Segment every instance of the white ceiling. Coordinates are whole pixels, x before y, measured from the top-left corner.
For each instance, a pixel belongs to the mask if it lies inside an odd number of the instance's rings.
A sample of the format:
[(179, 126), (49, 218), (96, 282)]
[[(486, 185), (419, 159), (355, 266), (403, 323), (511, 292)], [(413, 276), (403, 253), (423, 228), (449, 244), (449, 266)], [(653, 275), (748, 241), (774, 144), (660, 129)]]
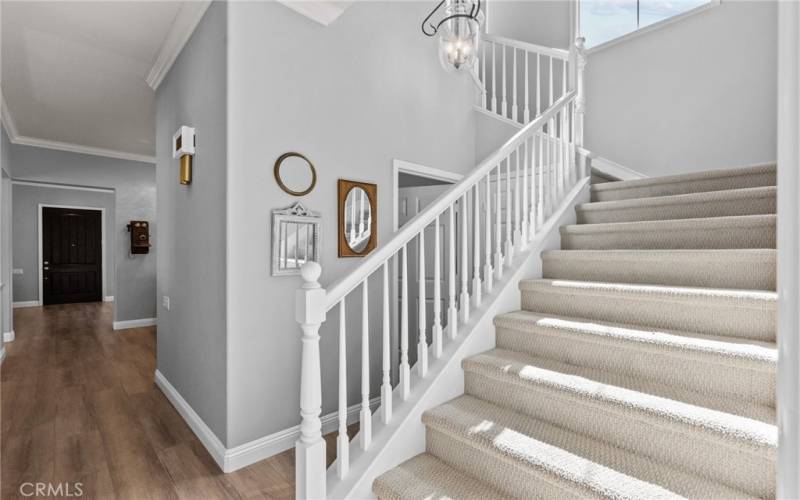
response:
[(49, 1), (39, 2), (2, 0), (2, 90), (18, 136), (152, 157), (154, 153), (154, 91), (145, 81), (184, 2), (129, 1), (79, 2)]

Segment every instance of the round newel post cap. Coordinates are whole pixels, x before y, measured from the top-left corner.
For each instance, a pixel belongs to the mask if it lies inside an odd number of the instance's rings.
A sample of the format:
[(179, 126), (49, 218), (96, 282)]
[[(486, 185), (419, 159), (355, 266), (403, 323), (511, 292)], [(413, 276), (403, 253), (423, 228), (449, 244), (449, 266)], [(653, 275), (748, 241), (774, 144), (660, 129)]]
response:
[(300, 273), (305, 283), (317, 284), (322, 272), (321, 266), (317, 262), (311, 261), (307, 261), (301, 268)]

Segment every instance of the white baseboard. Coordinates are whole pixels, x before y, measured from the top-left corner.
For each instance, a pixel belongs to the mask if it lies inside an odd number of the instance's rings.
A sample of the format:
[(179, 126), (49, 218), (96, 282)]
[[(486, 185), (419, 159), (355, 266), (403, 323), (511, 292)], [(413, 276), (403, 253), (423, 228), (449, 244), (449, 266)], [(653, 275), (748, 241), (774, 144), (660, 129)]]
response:
[(3, 342), (13, 342), (15, 339), (15, 332), (16, 331), (12, 330), (11, 331), (3, 333)]
[(32, 301), (25, 301), (13, 302), (12, 305), (13, 308), (38, 307), (40, 304), (38, 300), (34, 300)]
[(104, 302), (114, 302), (115, 298), (114, 296), (105, 296), (103, 299)]
[(597, 156), (593, 156), (591, 159), (591, 168), (596, 170), (605, 175), (620, 180), (632, 180), (648, 178), (649, 176), (607, 159)]
[[(293, 447), (300, 434), (300, 424), (229, 449), (225, 447), (221, 441), (162, 374), (156, 369), (155, 376), (155, 382), (205, 447), (223, 472), (228, 473), (245, 467)], [(336, 430), (338, 425), (338, 412), (334, 412), (321, 417), (322, 427), (322, 433), (326, 434)], [(356, 422), (360, 411), (360, 403), (347, 408), (348, 424)], [(370, 407), (374, 410), (380, 403), (380, 396), (370, 400)]]
[(157, 318), (144, 318), (140, 319), (120, 321), (113, 321), (113, 330), (121, 330), (125, 329), (145, 327), (149, 326), (153, 326), (157, 324)]

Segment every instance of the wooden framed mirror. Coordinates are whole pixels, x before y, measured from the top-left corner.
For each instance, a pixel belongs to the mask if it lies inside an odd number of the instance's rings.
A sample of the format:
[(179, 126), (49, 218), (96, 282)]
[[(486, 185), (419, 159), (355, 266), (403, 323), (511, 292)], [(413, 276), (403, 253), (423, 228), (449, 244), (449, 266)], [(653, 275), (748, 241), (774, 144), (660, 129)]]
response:
[(314, 189), (316, 182), (316, 171), (314, 166), (310, 160), (300, 153), (294, 152), (289, 152), (280, 156), (276, 161), (274, 167), (274, 176), (280, 188), (287, 193), (293, 196), (303, 196), (309, 193)]
[(375, 248), (377, 244), (377, 185), (340, 179), (338, 183), (338, 257), (356, 257), (365, 256)]

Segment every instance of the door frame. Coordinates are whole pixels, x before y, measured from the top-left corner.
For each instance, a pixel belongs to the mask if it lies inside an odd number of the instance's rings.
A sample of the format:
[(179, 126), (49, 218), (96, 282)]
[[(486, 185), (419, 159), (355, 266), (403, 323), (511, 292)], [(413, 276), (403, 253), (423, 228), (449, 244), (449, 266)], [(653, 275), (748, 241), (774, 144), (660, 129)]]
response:
[[(395, 233), (399, 228), (399, 211), (398, 207), (399, 195), (399, 174), (404, 173), (436, 180), (449, 182), (455, 184), (463, 178), (462, 174), (452, 172), (393, 158), (392, 175), (392, 229)], [(397, 277), (399, 274), (398, 259), (392, 259), (391, 266), (391, 303), (392, 325), (395, 334), (391, 351), (392, 363), (392, 377), (397, 380), (397, 371), (399, 364), (399, 319), (398, 304), (399, 294)]]
[(101, 301), (105, 301), (107, 296), (106, 281), (107, 276), (106, 263), (106, 223), (105, 207), (51, 204), (47, 203), (38, 203), (38, 225), (37, 229), (38, 237), (38, 293), (39, 305), (43, 307), (43, 212), (43, 208), (56, 208), (81, 210), (100, 211), (101, 217)]

